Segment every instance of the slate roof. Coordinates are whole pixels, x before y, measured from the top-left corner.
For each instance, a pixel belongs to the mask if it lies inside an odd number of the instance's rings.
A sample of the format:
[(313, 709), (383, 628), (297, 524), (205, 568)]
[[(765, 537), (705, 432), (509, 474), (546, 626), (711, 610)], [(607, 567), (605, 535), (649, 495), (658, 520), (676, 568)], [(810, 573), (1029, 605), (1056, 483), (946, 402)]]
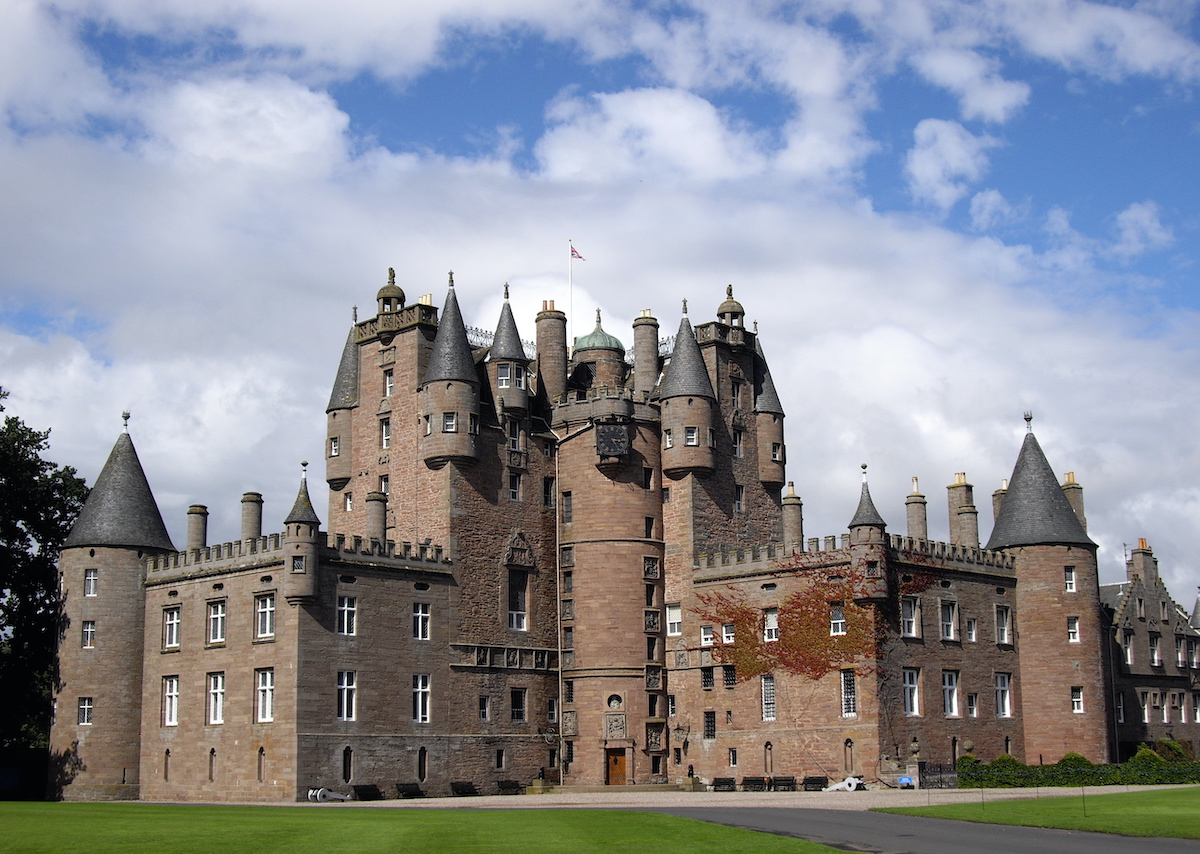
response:
[(502, 307), (499, 321), (491, 344), (489, 357), (490, 361), (502, 360), (528, 362), (515, 322), (510, 304), (506, 297)]
[(685, 396), (704, 397), (715, 401), (715, 396), (710, 379), (690, 323), (685, 315), (681, 320), (679, 330), (676, 336), (671, 358), (666, 368), (658, 394), (659, 399)]
[(596, 327), (592, 332), (576, 338), (574, 348), (576, 352), (589, 349), (612, 349), (625, 353), (624, 344), (616, 337), (602, 330), (600, 309), (596, 309)]
[(755, 412), (773, 414), (784, 416), (782, 405), (772, 379), (759, 339), (755, 338), (755, 374), (754, 378), (755, 390)]
[(293, 507), (285, 520), (285, 525), (296, 523), (306, 523), (319, 526), (320, 521), (315, 512), (307, 487), (306, 476), (302, 476), (299, 490)]
[(861, 490), (860, 499), (856, 512), (848, 527), (852, 529), (860, 526), (869, 526), (886, 527), (886, 523), (879, 514), (872, 500), (866, 480), (864, 479)]
[(123, 546), (175, 552), (129, 433), (122, 433), (118, 438), (87, 499), (70, 533), (64, 543), (64, 547), (97, 546)]
[(352, 327), (349, 333), (342, 353), (330, 398), (326, 409), (327, 413), (335, 410), (355, 408), (358, 404), (359, 372), (358, 347), (355, 338), (355, 329)]
[(1094, 546), (1072, 508), (1033, 433), (1028, 431), (1016, 462), (1002, 506), (986, 548), (990, 550), (1019, 546), (1052, 544)]
[(454, 288), (451, 283), (431, 352), (424, 383), (443, 381), (461, 381), (478, 384), (474, 360)]

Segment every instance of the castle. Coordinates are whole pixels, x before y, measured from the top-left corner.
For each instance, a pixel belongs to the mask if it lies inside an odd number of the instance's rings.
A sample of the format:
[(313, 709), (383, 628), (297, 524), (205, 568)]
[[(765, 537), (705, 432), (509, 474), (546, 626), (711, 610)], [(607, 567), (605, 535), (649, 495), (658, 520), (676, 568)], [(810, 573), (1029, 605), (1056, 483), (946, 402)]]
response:
[(872, 501), (864, 470), (858, 508), (841, 536), (805, 540), (801, 501), (785, 478), (784, 413), (762, 348), (730, 287), (713, 320), (693, 326), (686, 311), (672, 340), (646, 310), (632, 324), (632, 354), (600, 324), (567, 347), (567, 317), (548, 301), (536, 318), (536, 345), (523, 343), (507, 295), (491, 341), (468, 336), (452, 279), (441, 314), (427, 297), (409, 305), (393, 277), (378, 293), (376, 315), (351, 327), (328, 403), (325, 456), (328, 506), (323, 526), (304, 477), (281, 532), (264, 533), (261, 494), (244, 495), (239, 538), (210, 543), (205, 506), (189, 508), (186, 548), (173, 546), (127, 430), (119, 437), (60, 556), (65, 620), (51, 752), (62, 795), (70, 799), (285, 801), (303, 798), (310, 787), (415, 784), (436, 795), (462, 780), (493, 793), (502, 780), (570, 785), (676, 784), (685, 778), (861, 774), (892, 781), (915, 761), (950, 762), (964, 753), (1051, 763), (1074, 751), (1098, 762), (1129, 754), (1138, 742), (1167, 736), (1200, 744), (1200, 613), (1189, 616), (1169, 598), (1146, 543), (1133, 552), (1127, 584), (1100, 587), (1079, 483), (1058, 483), (1033, 433), (1028, 431), (1007, 486), (993, 494), (994, 528), (982, 546), (972, 486), (961, 473), (948, 488), (950, 543), (928, 540), (926, 499), (913, 481), (904, 534), (892, 533)]

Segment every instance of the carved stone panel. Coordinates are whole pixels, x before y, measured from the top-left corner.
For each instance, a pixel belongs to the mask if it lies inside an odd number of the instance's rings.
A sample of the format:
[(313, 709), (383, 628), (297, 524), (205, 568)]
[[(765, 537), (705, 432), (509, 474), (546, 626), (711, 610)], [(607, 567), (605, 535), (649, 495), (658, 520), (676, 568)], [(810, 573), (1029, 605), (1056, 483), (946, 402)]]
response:
[(605, 737), (612, 739), (622, 739), (626, 737), (626, 715), (618, 713), (605, 714)]
[(564, 736), (578, 736), (577, 716), (577, 712), (573, 710), (568, 710), (563, 712), (562, 717), (562, 730)]
[(690, 665), (690, 660), (689, 651), (685, 649), (675, 650), (675, 668), (688, 668)]
[(657, 690), (662, 688), (662, 669), (656, 666), (646, 667), (646, 690)]
[(661, 621), (661, 612), (658, 610), (651, 610), (647, 609), (644, 613), (644, 618), (645, 632), (652, 633), (656, 633), (660, 631)]
[(575, 619), (575, 601), (572, 599), (563, 599), (561, 605), (561, 618), (565, 620), (571, 620)]
[(646, 749), (649, 751), (662, 751), (664, 748), (664, 728), (662, 724), (648, 724), (646, 728)]

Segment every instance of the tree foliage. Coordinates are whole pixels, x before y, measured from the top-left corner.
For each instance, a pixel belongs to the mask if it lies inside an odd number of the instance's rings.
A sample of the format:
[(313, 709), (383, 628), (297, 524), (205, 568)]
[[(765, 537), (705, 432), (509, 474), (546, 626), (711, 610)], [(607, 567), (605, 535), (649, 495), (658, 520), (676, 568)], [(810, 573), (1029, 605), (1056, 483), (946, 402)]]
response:
[[(54, 683), (60, 607), (57, 567), (58, 552), (86, 498), (89, 489), (72, 467), (60, 467), (42, 457), (48, 447), (48, 433), (31, 429), (15, 416), (5, 416), (0, 431), (0, 691), (5, 699), (0, 705), (0, 747), (41, 747), (48, 743), (49, 713)], [(9, 395), (0, 388), (0, 402)]]

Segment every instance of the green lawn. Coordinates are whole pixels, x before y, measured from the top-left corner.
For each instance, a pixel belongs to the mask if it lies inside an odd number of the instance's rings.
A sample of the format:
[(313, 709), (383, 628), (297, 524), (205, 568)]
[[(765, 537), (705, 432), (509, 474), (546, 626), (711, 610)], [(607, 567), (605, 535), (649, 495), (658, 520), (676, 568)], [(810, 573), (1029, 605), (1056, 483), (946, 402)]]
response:
[(1105, 832), (1132, 836), (1189, 838), (1200, 839), (1200, 786), (1178, 789), (1081, 796), (1077, 789), (1074, 795), (1003, 801), (979, 802), (927, 807), (880, 809), (884, 812), (982, 822)]
[(184, 806), (131, 803), (83, 804), (0, 802), (0, 851), (26, 854), (138, 854), (142, 852), (181, 854), (363, 854), (473, 852), (525, 854), (643, 852), (655, 854), (691, 854), (706, 850), (732, 854), (834, 854), (834, 849), (800, 840), (651, 813), (570, 809), (494, 811), (474, 810)]

